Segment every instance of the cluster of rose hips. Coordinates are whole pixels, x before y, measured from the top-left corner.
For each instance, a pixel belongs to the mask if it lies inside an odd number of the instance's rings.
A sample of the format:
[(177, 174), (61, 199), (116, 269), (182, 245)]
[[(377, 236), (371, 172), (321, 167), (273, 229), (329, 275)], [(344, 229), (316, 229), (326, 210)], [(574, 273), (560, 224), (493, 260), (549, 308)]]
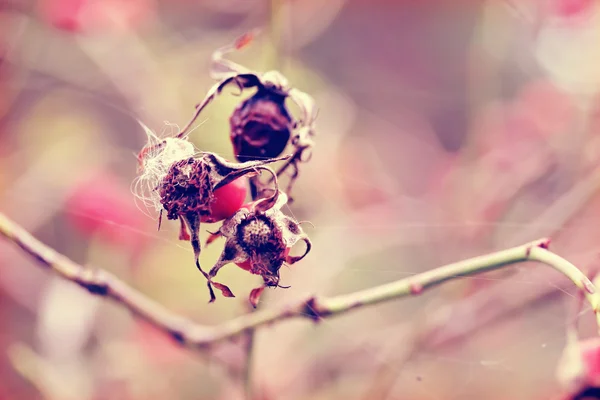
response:
[[(215, 300), (214, 288), (220, 290), (225, 297), (235, 297), (227, 286), (214, 280), (220, 268), (229, 263), (233, 263), (246, 270), (263, 278), (264, 284), (250, 293), (250, 301), (254, 307), (265, 287), (279, 287), (279, 271), (284, 263), (292, 264), (302, 259), (311, 250), (311, 243), (297, 221), (280, 210), (289, 201), (288, 193), (298, 175), (298, 163), (307, 161), (310, 157), (317, 108), (309, 95), (289, 87), (285, 78), (276, 71), (258, 74), (223, 58), (226, 53), (243, 47), (251, 41), (252, 35), (247, 33), (233, 44), (219, 49), (213, 55), (212, 78), (219, 80), (209, 91), (205, 99), (198, 105), (190, 122), (174, 136), (150, 143), (138, 154), (142, 174), (149, 172), (153, 178), (150, 197), (155, 199), (155, 205), (160, 212), (159, 225), (164, 210), (169, 220), (179, 220), (181, 224), (179, 239), (189, 240), (194, 251), (196, 266), (207, 280), (211, 303)], [(230, 117), (231, 139), (237, 162), (231, 162), (211, 152), (197, 152), (188, 140), (189, 130), (204, 108), (230, 83), (236, 83), (240, 89), (256, 88), (256, 93), (238, 106)], [(203, 271), (199, 260), (201, 249), (199, 231), (201, 222), (212, 223), (223, 221), (220, 229), (209, 238), (207, 245), (220, 235), (226, 239), (221, 256), (209, 272)], [(278, 179), (289, 168), (293, 169), (286, 192), (279, 190)], [(300, 107), (302, 117), (295, 119), (284, 102), (289, 98)], [(302, 256), (289, 256), (290, 249), (299, 241), (305, 241), (306, 249)], [(244, 204), (247, 192), (246, 178), (250, 178), (252, 203)], [(268, 165), (278, 161), (286, 162), (276, 173)], [(291, 155), (281, 156), (289, 144), (295, 149)], [(268, 179), (261, 180), (262, 171), (268, 172)]]

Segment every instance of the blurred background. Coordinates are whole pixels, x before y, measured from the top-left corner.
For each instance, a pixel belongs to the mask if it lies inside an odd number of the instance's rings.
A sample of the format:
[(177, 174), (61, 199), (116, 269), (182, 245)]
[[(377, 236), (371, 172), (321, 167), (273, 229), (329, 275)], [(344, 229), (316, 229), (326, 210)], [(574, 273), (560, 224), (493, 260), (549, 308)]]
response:
[[(313, 160), (303, 165), (294, 192), (295, 202), (284, 211), (315, 226), (303, 225), (315, 246), (302, 262), (282, 270), (282, 284), (292, 288), (265, 291), (261, 308), (276, 308), (312, 295), (343, 294), (406, 277), (443, 264), (550, 236), (553, 250), (588, 272), (597, 267), (600, 231), (600, 101), (600, 3), (596, 0), (421, 0), (169, 0), (0, 0), (0, 210), (52, 247), (81, 264), (107, 269), (171, 310), (211, 326), (248, 312), (246, 295), (261, 279), (231, 265), (218, 275), (239, 297), (209, 304), (204, 279), (196, 270), (190, 245), (178, 240), (178, 223), (164, 220), (159, 232), (156, 217), (134, 203), (137, 153), (148, 141), (136, 118), (161, 135), (168, 135), (187, 122), (194, 108), (214, 82), (207, 76), (211, 53), (250, 29), (261, 28), (258, 40), (231, 58), (255, 71), (280, 70), (294, 86), (313, 95), (320, 107)], [(548, 399), (560, 393), (555, 377), (574, 291), (568, 280), (546, 267), (527, 263), (484, 275), (456, 280), (421, 296), (358, 310), (315, 324), (299, 319), (261, 328), (256, 334), (251, 375), (255, 399)], [(243, 399), (244, 344), (241, 338), (202, 353), (184, 350), (119, 307), (53, 276), (5, 242), (0, 244), (0, 399)], [(245, 96), (230, 88), (207, 107), (190, 138), (198, 148), (232, 158), (228, 117)], [(222, 240), (202, 251), (205, 266), (217, 261)], [(591, 312), (583, 312), (580, 327), (584, 338), (594, 332)], [(203, 224), (202, 237), (219, 226)]]

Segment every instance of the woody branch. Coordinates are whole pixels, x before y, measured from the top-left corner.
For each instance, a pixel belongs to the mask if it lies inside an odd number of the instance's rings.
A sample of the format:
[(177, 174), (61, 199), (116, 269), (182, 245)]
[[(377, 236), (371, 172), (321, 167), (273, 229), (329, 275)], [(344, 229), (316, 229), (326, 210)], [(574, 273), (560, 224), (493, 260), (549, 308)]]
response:
[(299, 303), (272, 310), (264, 310), (242, 316), (214, 327), (201, 325), (174, 313), (152, 300), (106, 271), (79, 265), (45, 245), (0, 212), (0, 234), (23, 250), (43, 266), (86, 289), (92, 294), (110, 298), (170, 336), (182, 345), (191, 348), (204, 348), (265, 325), (293, 318), (306, 318), (317, 321), (322, 318), (338, 315), (352, 310), (403, 297), (418, 295), (427, 290), (448, 281), (497, 269), (513, 264), (530, 261), (543, 263), (562, 273), (580, 289), (596, 314), (599, 327), (600, 321), (598, 310), (599, 296), (592, 282), (575, 266), (567, 260), (548, 250), (549, 240), (543, 239), (500, 251), (450, 264), (397, 281), (345, 295), (330, 297), (312, 296)]

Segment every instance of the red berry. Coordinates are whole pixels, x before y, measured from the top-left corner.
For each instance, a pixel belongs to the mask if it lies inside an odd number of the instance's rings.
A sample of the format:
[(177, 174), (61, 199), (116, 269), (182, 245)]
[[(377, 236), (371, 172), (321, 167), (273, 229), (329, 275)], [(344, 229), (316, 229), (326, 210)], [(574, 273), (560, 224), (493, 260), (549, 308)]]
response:
[[(252, 260), (248, 259), (246, 261), (235, 263), (236, 265), (244, 270), (249, 271), (251, 271), (253, 266), (251, 261)], [(248, 203), (247, 203), (241, 206), (240, 209), (245, 209), (249, 211), (253, 210), (255, 205), (261, 201), (262, 200), (259, 200)], [(290, 251), (289, 247), (284, 250), (284, 257), (288, 256)]]
[(202, 216), (201, 221), (204, 222), (211, 223), (220, 221), (230, 217), (242, 207), (246, 198), (247, 190), (246, 178), (241, 177), (225, 185), (214, 191), (214, 199), (210, 206), (210, 215)]

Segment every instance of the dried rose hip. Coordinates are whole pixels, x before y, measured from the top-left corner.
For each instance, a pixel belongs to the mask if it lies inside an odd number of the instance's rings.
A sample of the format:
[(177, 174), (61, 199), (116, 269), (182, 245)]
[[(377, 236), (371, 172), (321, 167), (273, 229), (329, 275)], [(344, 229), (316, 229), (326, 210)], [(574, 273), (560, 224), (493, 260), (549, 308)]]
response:
[(243, 160), (255, 160), (278, 156), (283, 152), (289, 142), (292, 126), (292, 119), (284, 105), (285, 95), (264, 89), (260, 89), (257, 93), (240, 104), (235, 110), (230, 119), (231, 139), (236, 157)]
[[(210, 295), (210, 302), (216, 300), (211, 286), (218, 287), (226, 297), (233, 297), (232, 293), (226, 286), (212, 281), (208, 275), (202, 269), (199, 262), (201, 247), (199, 237), (200, 222), (216, 222), (233, 214), (236, 202), (243, 204), (243, 198), (235, 186), (239, 185), (238, 178), (252, 174), (256, 174), (260, 169), (275, 173), (264, 165), (289, 158), (289, 157), (278, 158), (240, 163), (229, 162), (214, 153), (204, 152), (198, 157), (190, 157), (174, 162), (169, 168), (166, 174), (157, 187), (163, 209), (167, 212), (167, 218), (171, 220), (177, 219), (181, 220), (181, 228), (180, 239), (190, 240), (194, 252), (196, 265), (202, 274), (207, 278)], [(228, 189), (226, 185), (235, 185)]]
[[(225, 247), (218, 261), (208, 273), (211, 278), (215, 277), (221, 267), (229, 263), (233, 263), (253, 274), (260, 275), (263, 279), (264, 285), (253, 290), (250, 295), (250, 302), (255, 307), (265, 287), (279, 287), (279, 271), (284, 263), (293, 264), (304, 258), (309, 252), (311, 248), (311, 242), (297, 221), (281, 212), (281, 208), (287, 201), (287, 196), (278, 190), (273, 196), (252, 203), (246, 207), (241, 208), (235, 215), (225, 221), (218, 233), (226, 238)], [(300, 256), (289, 256), (290, 249), (299, 241), (305, 241), (307, 250)]]
[[(196, 111), (189, 123), (183, 128), (177, 137), (183, 137), (205, 107), (230, 83), (236, 84), (240, 89), (257, 88), (256, 93), (238, 106), (230, 117), (230, 135), (237, 161), (260, 160), (279, 156), (290, 143), (295, 149), (293, 155), (277, 173), (278, 176), (291, 166), (292, 172), (287, 190), (288, 194), (298, 174), (298, 162), (308, 162), (313, 145), (314, 125), (317, 114), (317, 108), (312, 97), (290, 86), (286, 78), (276, 70), (260, 74), (223, 58), (225, 54), (242, 48), (253, 40), (252, 34), (246, 34), (230, 45), (218, 49), (213, 55), (212, 77), (219, 80), (209, 91), (204, 100), (196, 106)], [(301, 109), (301, 117), (297, 119), (292, 116), (284, 102), (289, 98)], [(264, 190), (264, 185), (255, 180), (252, 182)], [(253, 190), (253, 198), (256, 198), (257, 190)]]

